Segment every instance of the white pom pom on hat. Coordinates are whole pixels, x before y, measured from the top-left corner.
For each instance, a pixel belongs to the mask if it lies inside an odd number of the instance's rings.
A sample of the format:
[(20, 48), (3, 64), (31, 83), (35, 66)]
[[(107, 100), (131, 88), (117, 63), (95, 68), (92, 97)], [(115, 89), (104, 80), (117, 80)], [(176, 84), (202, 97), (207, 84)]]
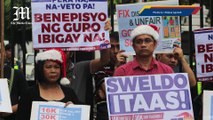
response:
[(66, 77), (66, 57), (64, 51), (62, 49), (58, 49), (58, 48), (56, 49), (49, 49), (43, 52), (37, 54), (36, 59), (36, 64), (39, 61), (51, 60), (59, 62), (62, 64), (62, 79), (60, 80), (60, 84), (63, 85), (68, 85), (70, 84), (70, 80), (67, 78)]
[(159, 39), (159, 27), (157, 27), (157, 26), (153, 24), (148, 24), (150, 25), (140, 25), (136, 27), (136, 28), (132, 30), (131, 35), (130, 35), (132, 40), (139, 35), (146, 34), (151, 35), (157, 42)]

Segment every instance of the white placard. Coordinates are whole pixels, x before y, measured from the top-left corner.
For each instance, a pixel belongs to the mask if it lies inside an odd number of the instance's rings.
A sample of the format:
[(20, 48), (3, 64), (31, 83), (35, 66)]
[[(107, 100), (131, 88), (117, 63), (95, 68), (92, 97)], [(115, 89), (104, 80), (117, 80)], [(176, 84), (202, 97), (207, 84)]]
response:
[(83, 51), (96, 50), (105, 49), (110, 47), (109, 35), (109, 31), (104, 30), (105, 24), (108, 18), (107, 11), (107, 0), (77, 0), (32, 0), (31, 4), (32, 8), (32, 24), (33, 44), (35, 49), (41, 49), (57, 47), (58, 48), (64, 48), (75, 51)]
[(0, 79), (0, 112), (3, 112), (12, 113), (12, 109), (11, 105), (10, 94), (8, 86), (8, 82), (6, 78), (2, 79)]
[(130, 76), (123, 76), (109, 77), (105, 78), (106, 90), (107, 96), (108, 110), (110, 120), (194, 120), (193, 108), (192, 103), (189, 84), (188, 75), (185, 73), (177, 73), (175, 74), (164, 74), (152, 75)]
[(132, 47), (132, 41), (130, 35), (132, 30), (138, 26), (141, 25), (153, 24), (159, 27), (160, 31), (159, 32), (160, 36), (157, 48), (156, 47), (155, 53), (165, 53), (172, 52), (174, 48), (175, 44), (181, 46), (180, 24), (179, 17), (177, 16), (138, 16), (139, 12), (144, 6), (149, 5), (176, 5), (179, 3), (176, 1), (156, 1), (154, 2), (149, 2), (134, 4), (116, 5), (116, 10), (118, 22), (119, 37), (120, 49), (125, 50), (125, 53), (131, 55), (135, 54), (135, 53)]
[(203, 120), (213, 120), (213, 91), (204, 90), (203, 93)]
[(213, 79), (213, 28), (207, 28), (203, 29), (199, 29), (194, 31), (195, 43), (195, 49), (196, 65), (196, 69), (197, 79), (200, 81), (212, 81)]
[(29, 120), (89, 120), (90, 114), (90, 106), (86, 105), (75, 105), (71, 104), (66, 107), (64, 107), (65, 105), (65, 103), (59, 102), (46, 102), (34, 101), (32, 105), (31, 119)]

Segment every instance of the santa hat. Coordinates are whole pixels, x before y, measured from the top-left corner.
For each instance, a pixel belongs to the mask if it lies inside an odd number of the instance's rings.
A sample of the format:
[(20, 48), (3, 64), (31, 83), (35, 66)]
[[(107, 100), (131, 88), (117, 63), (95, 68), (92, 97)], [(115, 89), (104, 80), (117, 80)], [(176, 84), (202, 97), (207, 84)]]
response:
[(146, 34), (151, 35), (157, 42), (159, 39), (159, 29), (156, 25), (150, 24), (148, 25), (142, 25), (138, 26), (131, 32), (131, 36), (132, 40), (139, 35), (144, 34)]
[(66, 85), (70, 84), (70, 82), (68, 78), (66, 78), (66, 57), (64, 51), (60, 49), (49, 49), (45, 51), (37, 54), (36, 59), (36, 64), (39, 61), (51, 60), (56, 61), (62, 64), (62, 79), (60, 80), (60, 84), (62, 85)]

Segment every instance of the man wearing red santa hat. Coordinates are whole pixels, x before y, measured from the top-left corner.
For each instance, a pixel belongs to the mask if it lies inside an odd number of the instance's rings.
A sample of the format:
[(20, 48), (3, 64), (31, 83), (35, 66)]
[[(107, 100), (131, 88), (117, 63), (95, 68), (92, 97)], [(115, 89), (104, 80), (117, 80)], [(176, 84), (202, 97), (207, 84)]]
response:
[[(131, 33), (131, 37), (133, 44), (133, 48), (136, 54), (134, 60), (127, 63), (117, 68), (114, 74), (114, 76), (122, 76), (137, 75), (141, 75), (160, 74), (173, 73), (173, 72), (172, 68), (165, 64), (158, 61), (153, 57), (153, 53), (155, 49), (157, 46), (159, 38), (159, 28), (156, 26), (151, 24), (149, 25), (141, 25), (135, 28)], [(125, 56), (121, 56), (119, 57), (123, 57)]]

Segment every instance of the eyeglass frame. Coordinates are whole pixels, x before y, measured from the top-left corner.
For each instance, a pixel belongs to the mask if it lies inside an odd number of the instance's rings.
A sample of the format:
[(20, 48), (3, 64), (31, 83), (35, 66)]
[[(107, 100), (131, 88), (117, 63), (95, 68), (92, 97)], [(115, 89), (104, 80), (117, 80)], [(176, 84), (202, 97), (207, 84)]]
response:
[[(133, 43), (138, 44), (143, 44), (141, 43), (147, 44), (149, 44), (156, 41), (152, 38), (154, 37), (150, 38), (138, 39), (134, 38), (136, 39), (133, 39)], [(140, 41), (141, 42), (136, 42), (136, 41)]]

